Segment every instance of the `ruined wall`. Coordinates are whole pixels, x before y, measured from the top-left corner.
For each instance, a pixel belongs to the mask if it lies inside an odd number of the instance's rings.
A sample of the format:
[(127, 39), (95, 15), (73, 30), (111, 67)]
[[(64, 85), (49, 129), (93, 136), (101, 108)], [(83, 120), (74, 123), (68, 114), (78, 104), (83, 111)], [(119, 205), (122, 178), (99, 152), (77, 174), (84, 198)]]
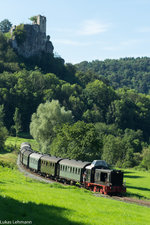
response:
[(46, 17), (39, 15), (37, 17), (37, 23), (40, 27), (40, 30), (41, 32), (46, 34)]
[(24, 29), (26, 36), (25, 34), (25, 39), (22, 44), (18, 44), (16, 39), (14, 35), (13, 37), (13, 32), (15, 28), (16, 30), (15, 26), (12, 30), (12, 40), (11, 38), (12, 47), (17, 50), (18, 54), (23, 56), (27, 58), (28, 57), (36, 55), (41, 53), (42, 52), (50, 53), (53, 54), (53, 50), (54, 48), (50, 40), (50, 36), (46, 36), (46, 17), (40, 16), (41, 15), (37, 16), (37, 23), (35, 24), (24, 24)]

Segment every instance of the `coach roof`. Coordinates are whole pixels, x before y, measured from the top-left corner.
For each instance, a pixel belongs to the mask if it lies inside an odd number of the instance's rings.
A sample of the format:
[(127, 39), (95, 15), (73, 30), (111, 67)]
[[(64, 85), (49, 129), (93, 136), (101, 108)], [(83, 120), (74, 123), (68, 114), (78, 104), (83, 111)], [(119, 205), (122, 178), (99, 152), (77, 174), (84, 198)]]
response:
[(32, 153), (30, 156), (30, 158), (37, 159), (37, 160), (41, 158), (42, 156), (42, 154), (36, 153)]
[(73, 160), (65, 159), (61, 160), (59, 163), (60, 165), (64, 165), (74, 167), (83, 168), (88, 165), (92, 163), (89, 162), (85, 162)]
[(30, 150), (26, 150), (23, 154), (27, 156), (33, 152)]
[(44, 155), (41, 157), (41, 161), (42, 160), (48, 161), (56, 163), (60, 161), (62, 158), (59, 158), (58, 156), (58, 158), (54, 156)]

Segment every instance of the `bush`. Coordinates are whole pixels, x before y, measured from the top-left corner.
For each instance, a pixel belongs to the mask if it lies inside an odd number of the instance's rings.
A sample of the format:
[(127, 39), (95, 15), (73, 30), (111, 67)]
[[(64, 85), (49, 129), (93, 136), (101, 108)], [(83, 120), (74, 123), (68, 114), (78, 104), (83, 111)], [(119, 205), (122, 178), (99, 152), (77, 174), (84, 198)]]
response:
[(14, 35), (16, 40), (18, 44), (19, 45), (20, 45), (25, 41), (26, 37), (26, 32), (24, 28), (24, 24), (19, 24), (21, 25), (16, 26), (15, 30), (13, 31), (13, 35)]

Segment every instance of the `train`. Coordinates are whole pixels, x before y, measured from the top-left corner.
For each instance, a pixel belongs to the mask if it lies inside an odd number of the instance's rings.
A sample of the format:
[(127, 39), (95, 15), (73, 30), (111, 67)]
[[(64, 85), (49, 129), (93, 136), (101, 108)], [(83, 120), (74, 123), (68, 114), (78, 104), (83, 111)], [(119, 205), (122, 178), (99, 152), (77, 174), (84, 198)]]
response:
[(48, 177), (56, 181), (71, 184), (76, 184), (80, 185), (85, 188), (95, 192), (100, 192), (100, 194), (110, 195), (117, 194), (121, 194), (126, 192), (126, 188), (123, 182), (123, 171), (119, 170), (110, 169), (106, 162), (103, 160), (94, 160), (91, 164), (91, 162), (69, 159), (66, 159), (59, 157), (52, 156), (48, 154), (43, 154), (33, 151), (30, 144), (27, 141), (21, 144), (19, 155), (19, 159), (21, 164), (25, 167), (43, 176)]

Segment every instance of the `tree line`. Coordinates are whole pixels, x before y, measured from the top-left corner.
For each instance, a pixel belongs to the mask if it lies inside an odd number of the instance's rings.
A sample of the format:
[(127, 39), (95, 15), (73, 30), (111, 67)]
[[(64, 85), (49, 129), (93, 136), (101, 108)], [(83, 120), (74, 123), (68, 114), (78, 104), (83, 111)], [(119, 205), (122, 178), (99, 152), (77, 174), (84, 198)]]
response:
[(116, 89), (126, 87), (130, 89), (134, 89), (139, 92), (142, 93), (149, 94), (150, 88), (150, 58), (148, 57), (141, 57), (143, 58), (137, 57), (139, 58), (122, 58), (117, 60), (113, 59), (107, 59), (103, 61), (95, 60), (91, 62), (84, 61), (80, 63), (75, 65), (78, 72), (84, 83), (86, 83), (87, 79), (84, 74), (87, 73), (92, 74), (92, 77), (98, 77), (96, 78), (106, 79), (110, 84), (112, 86)]

